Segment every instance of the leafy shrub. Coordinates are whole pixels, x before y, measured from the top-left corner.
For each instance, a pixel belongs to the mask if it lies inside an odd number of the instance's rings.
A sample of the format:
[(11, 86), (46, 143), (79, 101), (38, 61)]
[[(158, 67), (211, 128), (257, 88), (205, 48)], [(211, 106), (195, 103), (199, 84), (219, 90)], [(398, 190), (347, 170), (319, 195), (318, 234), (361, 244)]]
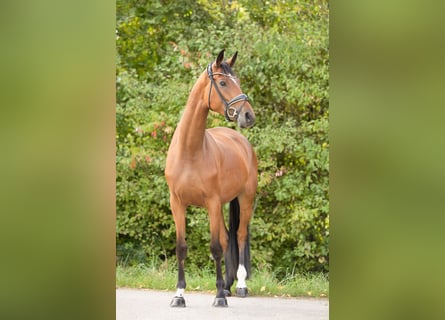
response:
[[(206, 1), (188, 2), (162, 2), (155, 0), (119, 0), (117, 7), (117, 51), (118, 55), (116, 123), (117, 217), (116, 233), (118, 258), (129, 263), (174, 259), (175, 251), (175, 230), (169, 204), (169, 191), (163, 174), (168, 146), (193, 84), (220, 49), (226, 47), (228, 55), (237, 49), (241, 52), (234, 68), (241, 80), (242, 88), (251, 98), (257, 118), (255, 127), (243, 131), (256, 150), (259, 160), (259, 184), (255, 211), (251, 226), (251, 238), (253, 265), (275, 268), (278, 273), (291, 269), (301, 271), (328, 271), (329, 214), (328, 67), (328, 18), (326, 1), (273, 1), (266, 7), (262, 1), (232, 1), (230, 6), (223, 7), (218, 3)], [(190, 207), (187, 212), (187, 238), (189, 249), (187, 263), (199, 267), (212, 265), (209, 248), (210, 235), (207, 214), (203, 209)], [(236, 126), (218, 115), (210, 114), (207, 126)]]
[(264, 128), (254, 128), (248, 132), (247, 136), (255, 147), (259, 156), (259, 185), (255, 215), (252, 221), (252, 245), (258, 262), (270, 264), (284, 272), (287, 268), (302, 271), (313, 270), (328, 271), (329, 209), (328, 195), (329, 177), (329, 158), (327, 134), (328, 126), (327, 117), (304, 123), (297, 127), (295, 120), (289, 120), (280, 127), (268, 125)]

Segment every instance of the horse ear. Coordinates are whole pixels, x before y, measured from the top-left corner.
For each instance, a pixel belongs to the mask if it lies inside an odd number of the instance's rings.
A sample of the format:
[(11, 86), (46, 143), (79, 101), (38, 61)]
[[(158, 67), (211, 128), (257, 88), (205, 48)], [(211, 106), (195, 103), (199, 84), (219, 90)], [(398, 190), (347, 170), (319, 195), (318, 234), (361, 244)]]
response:
[(220, 67), (221, 64), (224, 58), (224, 53), (225, 49), (223, 49), (218, 55), (216, 61), (216, 66), (219, 67)]
[(234, 55), (228, 60), (227, 59), (227, 63), (228, 63), (230, 67), (234, 67), (232, 66), (234, 65), (237, 58), (238, 52), (236, 51)]

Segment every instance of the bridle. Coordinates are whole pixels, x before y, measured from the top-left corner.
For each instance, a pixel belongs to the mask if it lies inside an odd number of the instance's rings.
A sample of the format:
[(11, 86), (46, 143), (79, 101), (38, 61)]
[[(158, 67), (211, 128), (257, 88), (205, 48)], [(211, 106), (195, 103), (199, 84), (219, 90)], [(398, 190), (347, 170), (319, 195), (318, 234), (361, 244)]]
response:
[(225, 99), (218, 87), (213, 76), (216, 75), (220, 75), (232, 78), (234, 77), (230, 75), (223, 73), (213, 73), (212, 68), (212, 63), (210, 63), (207, 68), (208, 76), (211, 82), (209, 93), (208, 100), (209, 109), (211, 109), (210, 103), (210, 99), (213, 85), (217, 92), (225, 107), (224, 114), (227, 121), (234, 121), (239, 114), (240, 110), (244, 107), (244, 103), (237, 109), (231, 105), (233, 105), (238, 102), (243, 101), (245, 102), (249, 100), (247, 95), (243, 93), (240, 94), (229, 101)]

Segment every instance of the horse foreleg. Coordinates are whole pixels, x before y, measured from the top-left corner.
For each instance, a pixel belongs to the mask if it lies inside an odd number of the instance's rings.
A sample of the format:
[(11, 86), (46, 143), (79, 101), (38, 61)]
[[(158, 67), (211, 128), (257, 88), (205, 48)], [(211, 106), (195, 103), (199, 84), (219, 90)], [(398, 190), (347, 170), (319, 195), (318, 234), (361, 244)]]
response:
[(216, 286), (217, 292), (216, 297), (214, 301), (213, 306), (220, 307), (227, 307), (227, 300), (225, 296), (224, 289), (224, 283), (222, 271), (222, 266), (221, 262), (223, 255), (227, 248), (227, 232), (225, 226), (220, 203), (215, 203), (209, 207), (210, 228), (211, 238), (210, 248), (213, 258), (215, 262), (216, 270)]
[(178, 273), (177, 290), (175, 295), (171, 302), (170, 307), (185, 307), (185, 300), (183, 295), (186, 287), (185, 274), (184, 267), (187, 254), (187, 246), (185, 238), (186, 221), (185, 216), (185, 207), (178, 202), (171, 198), (171, 207), (175, 224), (176, 230), (176, 253), (178, 265)]

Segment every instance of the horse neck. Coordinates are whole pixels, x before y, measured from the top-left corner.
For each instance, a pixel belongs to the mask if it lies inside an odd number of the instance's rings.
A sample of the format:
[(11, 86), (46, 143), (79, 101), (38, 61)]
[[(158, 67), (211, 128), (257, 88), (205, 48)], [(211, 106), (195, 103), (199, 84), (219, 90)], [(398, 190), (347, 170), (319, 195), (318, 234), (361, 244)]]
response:
[(188, 99), (184, 112), (177, 128), (179, 136), (179, 145), (182, 150), (183, 154), (193, 157), (202, 151), (204, 143), (207, 118), (209, 110), (205, 96), (204, 91), (206, 84), (206, 75), (202, 74), (193, 87)]

